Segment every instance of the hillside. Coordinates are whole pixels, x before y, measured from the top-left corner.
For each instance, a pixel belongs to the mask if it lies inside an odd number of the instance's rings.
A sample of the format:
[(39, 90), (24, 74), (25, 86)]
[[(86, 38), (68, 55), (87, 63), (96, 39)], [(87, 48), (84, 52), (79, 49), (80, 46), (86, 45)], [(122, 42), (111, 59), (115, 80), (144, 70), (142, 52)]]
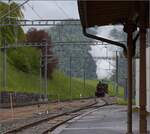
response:
[[(67, 44), (63, 43), (63, 45), (57, 44), (53, 44), (53, 51), (56, 56), (59, 60), (58, 66), (60, 70), (64, 72), (68, 76), (70, 72), (69, 69), (71, 65), (71, 70), (72, 76), (80, 78), (83, 78), (85, 72), (85, 74), (87, 79), (95, 79), (97, 78), (96, 69), (96, 63), (93, 58), (89, 51), (91, 51), (91, 49), (90, 44), (86, 45), (80, 44)], [(66, 25), (62, 25), (60, 30), (60, 26), (51, 27), (48, 29), (46, 29), (49, 34), (50, 39), (51, 37), (52, 42), (77, 42), (90, 41), (92, 42), (93, 40), (84, 36), (82, 32), (82, 28), (81, 25), (74, 25), (76, 26), (71, 25), (67, 25), (68, 22), (67, 20), (66, 22), (64, 22)], [(60, 32), (61, 29), (61, 34)], [(68, 70), (65, 69), (67, 68)]]
[[(7, 91), (25, 92), (40, 93), (44, 93), (44, 89), (40, 89), (40, 79), (39, 74), (27, 73), (24, 72), (17, 69), (12, 65), (8, 63), (7, 64), (8, 69), (7, 74), (8, 72), (7, 79)], [(50, 98), (56, 98), (57, 95), (59, 95), (61, 99), (69, 99), (70, 97), (70, 77), (66, 76), (62, 73), (57, 70), (53, 73), (53, 78), (52, 80), (48, 80), (48, 93)], [(72, 98), (79, 98), (81, 93), (83, 96), (84, 97), (92, 96), (94, 95), (95, 87), (97, 83), (97, 81), (92, 81), (90, 80), (86, 81), (85, 90), (83, 90), (84, 88), (84, 84), (83, 80), (76, 78), (72, 78), (71, 83), (72, 94)], [(0, 77), (1, 75), (0, 82), (0, 89), (1, 91), (4, 90), (3, 87), (3, 81), (2, 76), (3, 72), (2, 67), (2, 60), (0, 60)], [(1, 54), (0, 57), (1, 58), (2, 58)]]

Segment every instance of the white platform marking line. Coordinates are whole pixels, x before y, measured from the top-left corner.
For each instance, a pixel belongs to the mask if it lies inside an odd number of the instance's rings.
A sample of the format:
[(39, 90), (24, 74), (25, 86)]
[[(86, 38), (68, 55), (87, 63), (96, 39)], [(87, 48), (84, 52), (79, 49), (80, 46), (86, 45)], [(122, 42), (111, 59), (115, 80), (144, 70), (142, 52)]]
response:
[(62, 130), (106, 130), (104, 129), (109, 130), (127, 130), (123, 127), (106, 127), (102, 126), (104, 127), (90, 127), (84, 128), (86, 127), (82, 128), (65, 128)]

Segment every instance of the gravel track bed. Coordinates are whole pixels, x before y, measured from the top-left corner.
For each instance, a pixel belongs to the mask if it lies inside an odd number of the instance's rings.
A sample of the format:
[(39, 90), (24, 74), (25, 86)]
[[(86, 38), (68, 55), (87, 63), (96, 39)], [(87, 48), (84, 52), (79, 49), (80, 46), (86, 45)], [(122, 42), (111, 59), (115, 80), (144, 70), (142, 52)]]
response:
[(33, 134), (43, 134), (45, 131), (46, 130), (51, 128), (65, 120), (67, 120), (73, 117), (70, 116), (65, 116), (52, 120), (47, 121), (40, 124), (32, 127), (28, 129), (26, 129), (16, 133), (17, 134), (30, 134), (28, 133)]
[[(27, 124), (34, 122), (36, 122), (43, 119), (44, 118), (49, 118), (56, 115), (66, 112), (71, 110), (76, 109), (76, 106), (67, 106), (65, 107), (64, 107), (60, 109), (59, 110), (59, 111), (54, 110), (54, 111), (49, 112), (49, 114), (44, 113), (41, 115), (33, 114), (33, 116), (28, 118), (20, 119), (16, 119), (2, 122), (1, 124), (0, 122), (0, 134), (2, 133), (2, 134), (9, 130), (11, 130), (15, 128), (18, 128)], [(40, 130), (41, 129), (41, 132), (43, 129), (42, 130), (41, 127), (40, 126), (42, 126), (42, 127), (43, 128), (45, 128), (49, 126), (50, 128), (50, 124), (46, 123), (43, 123), (43, 125), (40, 124), (39, 128), (39, 129), (37, 128), (39, 127), (32, 129), (34, 130), (38, 130), (40, 131)], [(81, 107), (83, 106), (83, 100), (81, 104), (82, 104), (80, 107), (80, 105), (79, 103), (78, 108)], [(87, 104), (84, 101), (84, 105), (86, 104), (87, 105), (88, 104), (89, 106), (89, 101), (87, 101)], [(90, 102), (94, 102), (93, 100)], [(31, 134), (33, 133), (29, 133), (27, 134)], [(51, 125), (52, 127), (52, 124)]]
[(73, 113), (69, 114), (68, 112), (68, 115), (64, 115), (51, 120), (45, 121), (44, 122), (34, 126), (30, 127), (26, 129), (22, 129), (21, 131), (13, 133), (11, 134), (46, 134), (54, 128), (52, 127), (54, 127), (58, 126), (64, 122), (65, 122), (74, 118), (81, 115), (82, 114), (88, 111), (89, 111), (90, 108), (92, 108), (92, 106), (87, 109), (84, 109), (80, 111)]

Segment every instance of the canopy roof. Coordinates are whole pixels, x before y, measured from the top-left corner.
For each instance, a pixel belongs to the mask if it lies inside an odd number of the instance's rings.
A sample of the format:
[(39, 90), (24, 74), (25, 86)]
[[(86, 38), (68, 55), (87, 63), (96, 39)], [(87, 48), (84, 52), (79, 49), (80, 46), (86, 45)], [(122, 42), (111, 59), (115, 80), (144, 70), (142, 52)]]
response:
[(146, 11), (146, 21), (144, 25), (147, 29), (148, 28), (150, 27), (149, 12), (149, 1), (87, 1), (83, 1), (79, 0), (78, 3), (79, 12), (82, 25), (86, 28), (95, 26), (100, 26), (112, 24), (123, 24), (127, 22), (128, 20), (132, 20), (134, 24), (139, 25), (139, 17), (140, 13), (139, 9), (141, 5), (141, 2), (143, 4)]

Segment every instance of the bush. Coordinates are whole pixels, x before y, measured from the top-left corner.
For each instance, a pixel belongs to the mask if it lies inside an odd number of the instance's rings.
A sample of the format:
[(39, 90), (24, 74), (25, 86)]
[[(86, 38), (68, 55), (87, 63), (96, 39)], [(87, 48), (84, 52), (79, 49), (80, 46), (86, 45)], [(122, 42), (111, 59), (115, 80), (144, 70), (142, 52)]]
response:
[(39, 70), (40, 64), (40, 50), (39, 50), (35, 48), (19, 48), (17, 49), (10, 49), (8, 52), (8, 60), (10, 64), (14, 64), (12, 65), (14, 66), (18, 69), (24, 72), (28, 73), (33, 72), (31, 73), (35, 73)]

